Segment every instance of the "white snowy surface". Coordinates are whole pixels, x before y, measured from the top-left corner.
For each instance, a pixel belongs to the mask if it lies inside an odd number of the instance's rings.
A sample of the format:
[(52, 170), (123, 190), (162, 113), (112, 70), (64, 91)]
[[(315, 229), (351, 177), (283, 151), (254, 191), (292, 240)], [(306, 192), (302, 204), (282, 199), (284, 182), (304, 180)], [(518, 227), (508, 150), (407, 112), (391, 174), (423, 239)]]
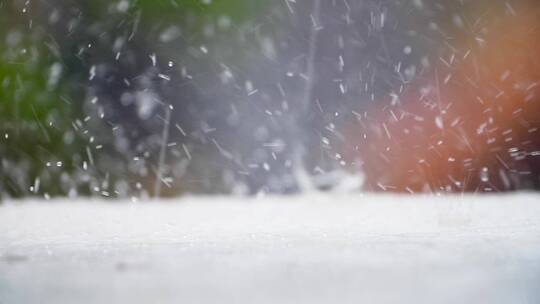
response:
[(177, 201), (147, 202), (143, 203), (86, 201), (8, 202), (0, 206), (0, 304), (25, 303), (416, 303), (540, 303), (540, 195), (520, 194), (496, 196), (452, 196), (448, 197), (327, 194), (257, 199), (223, 198), (187, 198)]

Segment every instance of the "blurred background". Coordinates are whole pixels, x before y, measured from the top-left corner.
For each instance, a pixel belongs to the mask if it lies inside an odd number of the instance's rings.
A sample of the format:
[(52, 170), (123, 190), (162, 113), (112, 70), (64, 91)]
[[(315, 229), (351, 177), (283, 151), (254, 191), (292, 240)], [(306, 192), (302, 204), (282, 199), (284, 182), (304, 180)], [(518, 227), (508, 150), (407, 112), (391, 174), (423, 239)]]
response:
[(136, 200), (159, 196), (176, 196), (187, 193), (216, 194), (241, 194), (294, 193), (311, 189), (355, 191), (391, 191), (408, 193), (491, 192), (540, 188), (540, 3), (536, 0), (377, 0), (291, 0), (273, 1), (251, 0), (121, 0), (117, 1), (33, 0), (0, 0), (0, 198), (20, 197), (95, 196)]

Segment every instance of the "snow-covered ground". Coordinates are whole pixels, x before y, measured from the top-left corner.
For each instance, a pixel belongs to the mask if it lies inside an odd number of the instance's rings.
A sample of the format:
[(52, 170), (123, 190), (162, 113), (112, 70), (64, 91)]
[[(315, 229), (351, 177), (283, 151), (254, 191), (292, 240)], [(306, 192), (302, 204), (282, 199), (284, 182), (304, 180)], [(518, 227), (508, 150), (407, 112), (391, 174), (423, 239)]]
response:
[(522, 194), (494, 196), (457, 196), (447, 197), (326, 194), (256, 199), (222, 198), (187, 198), (177, 201), (134, 203), (106, 203), (98, 201), (8, 202), (0, 206), (0, 303), (307, 303), (540, 303), (540, 195)]

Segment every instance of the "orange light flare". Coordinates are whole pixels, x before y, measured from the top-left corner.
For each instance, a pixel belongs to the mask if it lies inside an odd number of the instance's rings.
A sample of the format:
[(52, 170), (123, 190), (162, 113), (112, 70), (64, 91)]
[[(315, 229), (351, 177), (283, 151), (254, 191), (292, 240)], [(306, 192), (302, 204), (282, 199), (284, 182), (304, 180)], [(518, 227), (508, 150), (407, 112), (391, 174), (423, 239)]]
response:
[(439, 57), (436, 63), (410, 83), (403, 85), (397, 94), (357, 115), (356, 121), (345, 126), (347, 142), (343, 153), (348, 160), (361, 162), (370, 190), (409, 192), (427, 191), (434, 192), (495, 191), (527, 188), (540, 188), (540, 56), (540, 10), (536, 9), (520, 15), (502, 14), (488, 26), (479, 27), (471, 36), (453, 42), (454, 49)]

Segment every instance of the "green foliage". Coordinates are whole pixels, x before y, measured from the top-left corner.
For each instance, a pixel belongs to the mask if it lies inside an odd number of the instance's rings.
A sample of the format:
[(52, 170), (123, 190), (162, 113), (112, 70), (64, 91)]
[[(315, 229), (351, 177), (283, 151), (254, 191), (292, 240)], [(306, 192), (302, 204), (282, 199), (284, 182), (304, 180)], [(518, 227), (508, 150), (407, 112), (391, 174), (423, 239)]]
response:
[[(185, 0), (83, 1), (73, 2), (65, 0), (24, 2), (25, 1), (0, 1), (0, 199), (3, 195), (19, 197), (29, 195), (39, 195), (92, 194), (97, 188), (105, 189), (116, 180), (129, 177), (128, 171), (113, 171), (127, 161), (127, 157), (112, 151), (115, 139), (107, 122), (96, 123), (92, 121), (87, 124), (84, 119), (92, 116), (87, 112), (88, 62), (88, 55), (79, 51), (98, 37), (109, 35), (108, 42), (121, 35), (127, 37), (136, 27), (137, 35), (130, 46), (132, 52), (143, 54), (146, 59), (150, 52), (146, 47), (154, 42), (155, 35), (165, 27), (174, 25), (194, 36), (201, 35), (208, 23), (224, 17), (237, 26), (259, 13), (264, 5), (263, 1), (242, 0), (216, 1), (207, 4), (198, 0)], [(93, 134), (100, 134), (106, 160), (94, 168), (86, 168), (92, 153), (97, 153), (95, 145), (88, 144)], [(93, 55), (106, 62), (113, 60), (111, 45), (103, 44), (96, 46)], [(50, 21), (56, 7), (60, 13), (63, 27)]]

